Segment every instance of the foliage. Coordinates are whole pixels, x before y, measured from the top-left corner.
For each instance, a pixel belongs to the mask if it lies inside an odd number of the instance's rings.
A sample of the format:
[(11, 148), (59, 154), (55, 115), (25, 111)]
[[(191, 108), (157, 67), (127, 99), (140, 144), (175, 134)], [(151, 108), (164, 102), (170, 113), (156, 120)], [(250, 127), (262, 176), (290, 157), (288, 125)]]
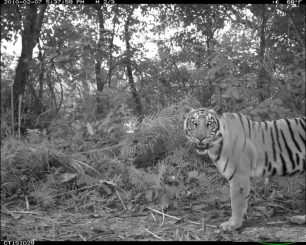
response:
[(3, 5), (1, 8), (1, 14), (2, 18), (1, 19), (1, 25), (2, 29), (1, 31), (3, 35), (2, 37), (8, 41), (12, 41), (12, 40), (16, 41), (17, 37), (17, 33), (20, 31), (21, 27), (21, 17), (22, 19), (21, 11), (23, 11), (23, 7), (21, 7), (17, 5), (11, 5), (7, 4), (9, 5)]
[[(101, 6), (77, 5), (48, 6), (37, 45), (28, 64), (28, 76), (22, 99), (20, 116), (22, 133), (20, 141), (15, 138), (18, 118), (12, 123), (12, 111), (17, 109), (11, 107), (12, 82), (16, 76), (16, 61), (20, 57), (4, 48), (1, 63), (1, 200), (7, 203), (15, 197), (29, 197), (30, 204), (45, 207), (51, 207), (60, 203), (69, 207), (95, 208), (117, 203), (128, 210), (136, 210), (152, 204), (176, 208), (184, 199), (189, 200), (204, 194), (206, 203), (219, 203), (227, 197), (228, 191), (224, 186), (224, 180), (208, 158), (197, 155), (186, 140), (182, 127), (185, 103), (198, 107), (210, 107), (214, 99), (213, 94), (217, 86), (220, 90), (225, 111), (240, 112), (256, 120), (268, 120), (305, 115), (305, 43), (304, 8), (285, 5), (178, 5), (105, 5)], [(24, 7), (4, 6), (1, 10), (2, 39), (11, 42), (16, 41), (23, 31)], [(258, 59), (263, 46), (260, 41), (264, 36), (265, 42), (263, 60)], [(141, 116), (134, 112), (139, 101), (142, 109)], [(265, 16), (267, 18), (264, 35), (261, 27)], [(265, 93), (265, 99), (259, 103), (259, 95)], [(261, 82), (265, 84), (264, 89), (258, 89)], [(263, 67), (266, 76), (259, 76)], [(135, 97), (139, 98), (136, 104)]]
[[(181, 129), (183, 120), (183, 104), (190, 99), (187, 98), (178, 103), (168, 107), (153, 115), (144, 117), (141, 122), (137, 126), (135, 131), (127, 136), (124, 140), (121, 155), (125, 159), (134, 158), (134, 163), (140, 167), (154, 165), (158, 159), (163, 158), (165, 154), (173, 151), (178, 145), (182, 145), (186, 140), (184, 135)], [(192, 102), (196, 105), (196, 100)], [(132, 124), (138, 122), (131, 122)]]
[[(193, 94), (203, 106), (208, 106), (215, 85), (221, 88), (229, 111), (238, 111), (248, 106), (256, 106), (258, 95), (263, 92), (257, 89), (258, 72), (260, 65), (257, 56), (259, 41), (262, 6), (248, 5), (189, 5), (135, 5), (134, 12), (130, 23), (131, 51), (132, 58), (131, 63), (136, 89), (139, 95), (144, 113), (148, 115), (181, 100), (189, 93)], [(124, 49), (116, 43), (124, 41), (124, 27), (126, 13), (130, 10), (128, 6), (119, 6), (107, 5), (100, 9), (104, 19), (102, 38), (98, 27), (99, 11), (91, 6), (49, 6), (40, 37), (39, 52), (35, 54), (30, 65), (30, 79), (24, 96), (23, 106), (24, 116), (28, 118), (24, 123), (30, 128), (34, 128), (39, 112), (36, 104), (40, 101), (47, 122), (58, 115), (55, 111), (74, 105), (77, 113), (85, 113), (86, 120), (92, 121), (97, 107), (96, 101), (101, 95), (101, 91), (93, 93), (96, 88), (95, 60), (104, 65), (100, 73), (103, 83), (104, 95), (112, 96), (112, 92), (106, 88), (120, 88), (127, 97), (124, 108), (133, 112), (135, 105), (125, 75), (126, 54)], [(305, 57), (304, 32), (302, 25), (303, 7), (298, 7), (267, 5), (267, 31), (266, 39), (267, 45), (264, 68), (269, 75), (268, 83), (269, 91), (267, 98), (282, 100), (285, 107), (300, 115), (303, 110), (305, 77), (304, 73)], [(21, 30), (21, 21), (24, 16), (24, 7), (2, 7), (3, 37), (9, 40)], [(158, 59), (146, 58), (146, 48), (139, 39), (151, 32), (157, 33), (156, 40), (152, 40), (152, 46), (158, 44)], [(5, 68), (2, 74), (2, 81), (13, 80), (14, 73), (11, 67), (14, 59), (5, 59)], [(104, 108), (103, 117), (111, 110), (107, 101), (100, 101)], [(3, 101), (5, 107), (10, 107), (10, 98)], [(6, 97), (11, 85), (5, 83)], [(174, 27), (167, 38), (163, 34)], [(12, 22), (12, 16), (19, 16), (18, 21)], [(46, 123), (41, 123), (41, 127), (48, 127)], [(87, 19), (79, 23), (77, 19)], [(4, 57), (11, 55), (4, 52)]]
[(253, 118), (258, 121), (263, 120), (272, 120), (276, 118), (280, 118), (293, 117), (295, 116), (290, 112), (290, 110), (284, 107), (282, 101), (279, 99), (273, 99), (269, 98), (264, 101), (256, 106), (250, 106), (241, 111), (243, 113), (247, 115), (250, 115), (252, 119)]

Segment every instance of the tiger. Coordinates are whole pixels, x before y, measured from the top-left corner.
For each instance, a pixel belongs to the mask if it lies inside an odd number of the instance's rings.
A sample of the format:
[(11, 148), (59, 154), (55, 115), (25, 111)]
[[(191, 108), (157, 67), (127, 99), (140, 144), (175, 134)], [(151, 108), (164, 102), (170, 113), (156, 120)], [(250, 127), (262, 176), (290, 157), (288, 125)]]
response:
[(252, 121), (246, 116), (239, 113), (222, 113), (221, 109), (199, 108), (195, 109), (190, 106), (185, 107), (185, 117), (183, 129), (188, 141), (195, 145), (196, 152), (201, 155), (208, 154), (222, 175), (228, 180), (230, 187), (231, 204), (232, 214), (231, 218), (220, 225), (221, 229), (225, 231), (234, 231), (242, 226), (243, 219), (247, 212), (251, 181), (254, 178), (266, 178), (275, 175), (285, 176), (304, 172), (306, 167), (305, 158), (305, 154), (306, 140), (305, 136), (306, 126), (306, 117), (300, 117), (292, 119), (282, 119), (271, 121)]

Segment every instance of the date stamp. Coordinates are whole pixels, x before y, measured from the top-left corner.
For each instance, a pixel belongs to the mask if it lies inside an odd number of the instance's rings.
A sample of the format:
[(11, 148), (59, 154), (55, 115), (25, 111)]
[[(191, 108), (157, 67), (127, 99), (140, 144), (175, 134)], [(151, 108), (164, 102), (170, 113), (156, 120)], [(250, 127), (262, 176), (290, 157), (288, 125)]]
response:
[(13, 241), (15, 240), (9, 241), (10, 240), (5, 241), (4, 239), (3, 244), (6, 245), (34, 245), (35, 243), (35, 241), (33, 240), (29, 240), (27, 241), (28, 240), (22, 241), (23, 240), (17, 241), (19, 240)]
[(3, 4), (39, 4), (43, 1), (41, 0), (4, 0)]

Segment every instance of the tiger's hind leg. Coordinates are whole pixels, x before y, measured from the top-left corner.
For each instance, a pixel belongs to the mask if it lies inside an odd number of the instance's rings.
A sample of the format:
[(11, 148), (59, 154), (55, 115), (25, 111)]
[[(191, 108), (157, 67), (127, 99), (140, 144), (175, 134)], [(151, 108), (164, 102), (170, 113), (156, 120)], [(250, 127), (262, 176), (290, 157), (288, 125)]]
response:
[(221, 224), (221, 228), (224, 230), (232, 231), (241, 227), (243, 219), (243, 216), (246, 215), (248, 204), (248, 200), (250, 189), (250, 178), (240, 174), (240, 175), (237, 174), (230, 182), (231, 203), (232, 213), (232, 217), (227, 221)]

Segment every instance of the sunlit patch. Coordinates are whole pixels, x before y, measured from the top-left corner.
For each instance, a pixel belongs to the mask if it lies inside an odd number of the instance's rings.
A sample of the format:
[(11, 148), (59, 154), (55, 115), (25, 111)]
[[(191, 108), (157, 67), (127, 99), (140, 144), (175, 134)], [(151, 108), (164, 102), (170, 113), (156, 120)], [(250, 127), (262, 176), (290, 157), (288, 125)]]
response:
[(124, 127), (126, 130), (126, 132), (130, 134), (135, 132), (135, 129), (136, 131), (138, 121), (136, 120), (130, 120), (124, 123)]

